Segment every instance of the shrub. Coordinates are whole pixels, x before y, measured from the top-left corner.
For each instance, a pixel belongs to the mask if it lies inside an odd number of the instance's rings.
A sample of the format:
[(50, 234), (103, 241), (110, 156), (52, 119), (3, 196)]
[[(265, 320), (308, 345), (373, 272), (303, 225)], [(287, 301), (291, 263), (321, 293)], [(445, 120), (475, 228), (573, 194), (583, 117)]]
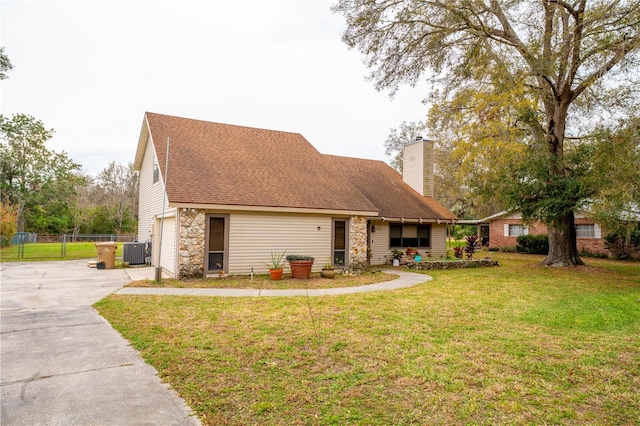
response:
[(397, 249), (393, 249), (392, 251), (391, 249), (393, 259), (401, 260), (402, 256), (404, 252), (401, 250)]
[(629, 257), (634, 250), (640, 250), (640, 230), (634, 229), (627, 236), (627, 232), (623, 231), (612, 232), (605, 236), (605, 248), (611, 251), (616, 258), (621, 259), (625, 259)]
[(454, 252), (454, 256), (459, 259), (463, 257), (464, 248), (459, 246), (455, 246), (457, 247), (453, 247)]
[(8, 202), (0, 203), (0, 247), (6, 247), (11, 245), (11, 241), (17, 230), (17, 209)]
[(586, 249), (579, 251), (579, 256), (584, 257), (603, 258), (608, 258), (607, 254), (600, 252), (593, 252)]
[(465, 237), (466, 243), (464, 248), (464, 252), (466, 253), (468, 259), (471, 259), (479, 243), (477, 235), (469, 235)]
[(546, 235), (522, 235), (516, 238), (517, 245), (516, 246), (516, 251), (518, 252), (530, 254), (548, 254), (549, 249), (548, 236)]

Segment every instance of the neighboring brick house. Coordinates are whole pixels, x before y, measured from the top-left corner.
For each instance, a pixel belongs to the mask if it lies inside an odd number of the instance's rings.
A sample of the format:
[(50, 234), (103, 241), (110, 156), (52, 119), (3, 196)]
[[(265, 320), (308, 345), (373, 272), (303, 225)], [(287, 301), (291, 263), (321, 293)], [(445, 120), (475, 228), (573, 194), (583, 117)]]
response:
[[(320, 154), (301, 134), (223, 124), (150, 113), (145, 113), (133, 167), (140, 176), (138, 241), (152, 241), (152, 263), (174, 277), (198, 276), (223, 272), (233, 274), (266, 273), (271, 251), (315, 256), (314, 271), (329, 262), (348, 265), (367, 263), (367, 253), (371, 264), (383, 264), (389, 259), (391, 249), (411, 247), (430, 252), (434, 257), (446, 257), (446, 227), (457, 218), (433, 198), (433, 142), (419, 141), (407, 147), (404, 154), (407, 179), (381, 161)], [(168, 176), (165, 172), (169, 137)]]
[[(523, 224), (522, 217), (519, 212), (501, 212), (477, 221), (483, 245), (492, 248), (510, 248), (515, 249), (517, 237), (521, 235), (545, 235), (549, 232), (545, 224), (538, 222), (527, 225)], [(575, 216), (575, 221), (577, 240), (577, 247), (579, 252), (604, 254), (611, 257), (611, 254), (605, 247), (605, 242), (603, 232), (600, 226), (592, 219), (583, 213), (577, 213)]]

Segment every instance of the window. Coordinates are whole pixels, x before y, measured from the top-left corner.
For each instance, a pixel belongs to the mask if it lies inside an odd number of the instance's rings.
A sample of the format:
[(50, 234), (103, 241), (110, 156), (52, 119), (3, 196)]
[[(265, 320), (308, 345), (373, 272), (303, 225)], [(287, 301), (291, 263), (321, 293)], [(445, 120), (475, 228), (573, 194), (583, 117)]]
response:
[(412, 225), (390, 224), (390, 247), (430, 247), (430, 237), (431, 225)]
[(154, 156), (153, 163), (153, 183), (155, 184), (159, 179), (159, 168), (158, 163), (156, 158)]
[(577, 224), (579, 225), (575, 225), (576, 233), (576, 237), (579, 238), (595, 238), (595, 225), (593, 224)]
[(524, 233), (523, 226), (519, 224), (510, 224), (508, 230), (508, 236), (515, 236), (515, 237), (519, 236), (524, 235)]

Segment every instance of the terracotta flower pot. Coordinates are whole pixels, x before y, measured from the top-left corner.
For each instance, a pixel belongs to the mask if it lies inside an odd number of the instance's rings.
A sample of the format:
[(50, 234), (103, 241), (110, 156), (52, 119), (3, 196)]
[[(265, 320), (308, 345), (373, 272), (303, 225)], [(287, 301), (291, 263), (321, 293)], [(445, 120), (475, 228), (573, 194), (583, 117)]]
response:
[(270, 269), (270, 275), (272, 280), (281, 280), (283, 275), (283, 269)]
[(312, 260), (290, 260), (289, 262), (291, 270), (291, 277), (299, 279), (306, 279), (310, 278), (311, 271), (314, 261)]

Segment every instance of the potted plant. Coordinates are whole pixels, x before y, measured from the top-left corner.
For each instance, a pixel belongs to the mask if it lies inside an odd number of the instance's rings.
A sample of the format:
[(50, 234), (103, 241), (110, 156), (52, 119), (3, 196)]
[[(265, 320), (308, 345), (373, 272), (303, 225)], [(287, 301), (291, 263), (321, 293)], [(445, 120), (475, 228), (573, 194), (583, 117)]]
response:
[(325, 278), (334, 278), (335, 276), (335, 269), (333, 264), (329, 263), (322, 265), (322, 267), (321, 276)]
[(281, 280), (283, 273), (283, 263), (282, 259), (284, 258), (285, 252), (279, 253), (274, 253), (272, 250), (271, 255), (271, 262), (267, 266), (269, 267), (270, 275), (272, 280)]
[(310, 276), (311, 270), (314, 262), (314, 258), (310, 256), (302, 255), (289, 255), (285, 258), (289, 263), (291, 270), (291, 277), (294, 278), (308, 279)]
[(393, 249), (392, 251), (391, 249), (393, 260), (393, 266), (399, 266), (403, 253), (403, 251), (399, 249)]

